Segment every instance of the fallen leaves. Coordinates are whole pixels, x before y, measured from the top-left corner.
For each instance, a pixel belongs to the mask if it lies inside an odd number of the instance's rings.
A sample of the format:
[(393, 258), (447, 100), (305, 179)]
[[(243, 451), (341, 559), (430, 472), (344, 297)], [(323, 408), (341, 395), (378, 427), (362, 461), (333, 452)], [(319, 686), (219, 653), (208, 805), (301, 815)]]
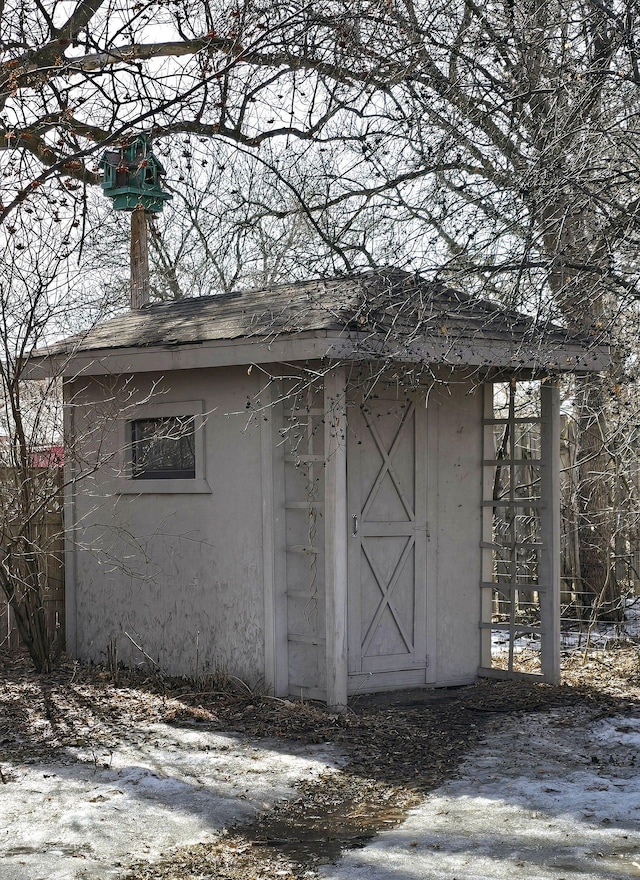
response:
[[(342, 849), (362, 845), (380, 830), (398, 823), (419, 799), (453, 775), (462, 759), (481, 736), (487, 721), (500, 713), (539, 711), (562, 705), (564, 711), (557, 725), (580, 725), (585, 706), (593, 718), (640, 706), (640, 650), (634, 644), (622, 649), (573, 657), (566, 662), (565, 683), (559, 687), (522, 681), (482, 681), (464, 688), (403, 692), (356, 698), (347, 713), (336, 715), (317, 704), (273, 699), (237, 682), (171, 680), (143, 671), (118, 670), (118, 687), (109, 671), (64, 661), (48, 676), (36, 676), (24, 658), (0, 654), (0, 744), (5, 762), (34, 763), (54, 757), (65, 760), (66, 750), (82, 748), (89, 754), (101, 755), (134, 734), (136, 723), (162, 722), (309, 743), (333, 742), (349, 759), (344, 770), (301, 785), (297, 801), (280, 803), (248, 826), (235, 828), (215, 841), (172, 854), (158, 863), (136, 865), (129, 877), (138, 880), (181, 880), (216, 877), (220, 880), (289, 880), (315, 876), (318, 864), (336, 857)], [(0, 765), (0, 784), (12, 783), (12, 775)]]

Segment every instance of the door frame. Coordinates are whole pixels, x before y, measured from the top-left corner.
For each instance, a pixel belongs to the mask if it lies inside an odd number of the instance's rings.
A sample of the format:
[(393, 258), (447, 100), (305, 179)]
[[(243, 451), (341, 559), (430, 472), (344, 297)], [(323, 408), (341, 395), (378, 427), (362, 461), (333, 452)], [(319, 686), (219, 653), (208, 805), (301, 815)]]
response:
[(348, 699), (348, 662), (347, 617), (348, 582), (347, 507), (347, 375), (345, 365), (338, 365), (326, 374), (324, 381), (325, 443), (325, 567), (326, 651), (326, 699), (328, 707), (335, 711), (345, 711)]
[[(369, 430), (380, 455), (380, 469), (372, 489), (388, 472), (410, 519), (406, 522), (400, 519), (397, 524), (360, 521), (357, 536), (349, 529), (348, 546), (349, 580), (348, 613), (359, 617), (360, 567), (364, 565), (362, 539), (376, 534), (406, 536), (408, 541), (403, 553), (413, 553), (415, 570), (413, 617), (405, 622), (410, 629), (406, 634), (412, 641), (412, 653), (405, 658), (398, 656), (396, 665), (391, 657), (377, 663), (373, 657), (363, 664), (371, 668), (359, 668), (360, 649), (353, 641), (361, 638), (360, 621), (349, 620), (349, 645), (348, 688), (350, 693), (399, 688), (422, 687), (435, 682), (435, 539), (430, 546), (430, 527), (435, 524), (435, 494), (431, 490), (431, 481), (436, 475), (431, 456), (434, 425), (427, 407), (428, 390), (425, 386), (407, 396), (411, 406), (405, 412), (411, 421), (400, 424), (388, 450), (383, 450), (380, 445), (382, 438), (377, 435), (375, 424), (364, 416), (364, 430)], [(407, 430), (411, 431), (414, 457), (412, 509), (408, 508), (396, 475), (393, 458), (394, 451)], [(366, 500), (361, 497), (359, 481), (359, 443), (356, 447), (353, 426), (349, 433), (348, 454), (348, 521), (351, 526), (351, 516), (362, 517)], [(357, 397), (349, 398), (350, 408), (357, 404)], [(393, 591), (394, 573), (387, 587)], [(394, 598), (386, 596), (390, 608)]]
[[(348, 557), (349, 528), (347, 487), (348, 373), (345, 364), (337, 364), (324, 377), (325, 487), (324, 507), (325, 551), (326, 696), (327, 705), (338, 712), (346, 708), (349, 690), (348, 647)], [(266, 673), (278, 693), (285, 694), (287, 689), (286, 597), (283, 593), (282, 522), (273, 523), (270, 509), (275, 499), (266, 504), (265, 533), (276, 543), (274, 557), (267, 553), (266, 603), (274, 607), (274, 614), (267, 617)], [(434, 685), (436, 678), (436, 665), (437, 503), (437, 478), (438, 414), (437, 407), (430, 407), (426, 421), (427, 520), (430, 536), (428, 540), (426, 605), (428, 666), (416, 686)], [(273, 454), (274, 433), (265, 423), (263, 430), (263, 449)], [(398, 688), (412, 686), (393, 680), (393, 673), (388, 673), (387, 682), (371, 689)], [(367, 687), (359, 686), (351, 679), (352, 691), (365, 691)], [(280, 471), (277, 453), (274, 471)], [(429, 389), (425, 387), (425, 403), (429, 397)]]

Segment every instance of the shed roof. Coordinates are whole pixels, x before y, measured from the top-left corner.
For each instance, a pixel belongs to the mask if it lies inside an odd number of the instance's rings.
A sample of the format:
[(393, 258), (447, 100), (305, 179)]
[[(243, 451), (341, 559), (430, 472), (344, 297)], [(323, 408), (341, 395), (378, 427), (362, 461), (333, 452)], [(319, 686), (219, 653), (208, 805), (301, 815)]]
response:
[[(526, 367), (537, 369), (602, 369), (608, 361), (608, 348), (590, 337), (572, 334), (557, 325), (536, 323), (531, 317), (424, 279), (418, 275), (397, 271), (369, 271), (354, 275), (292, 283), (241, 292), (150, 304), (138, 310), (126, 312), (80, 335), (72, 336), (33, 354), (37, 357), (73, 357), (90, 354), (100, 359), (122, 350), (163, 349), (245, 339), (267, 343), (280, 342), (279, 352), (289, 339), (304, 335), (327, 340), (325, 356), (349, 358), (384, 357), (440, 363)], [(254, 355), (243, 362), (258, 361), (258, 353), (252, 345)]]

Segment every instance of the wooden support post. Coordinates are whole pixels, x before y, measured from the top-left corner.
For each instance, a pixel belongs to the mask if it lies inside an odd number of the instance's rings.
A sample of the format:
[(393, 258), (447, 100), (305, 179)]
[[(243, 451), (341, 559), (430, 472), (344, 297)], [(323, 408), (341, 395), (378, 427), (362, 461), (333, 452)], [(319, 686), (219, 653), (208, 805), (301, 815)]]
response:
[(131, 212), (131, 236), (130, 265), (131, 281), (130, 304), (131, 309), (139, 309), (148, 304), (150, 299), (149, 268), (147, 231), (147, 220), (143, 205), (139, 205)]
[[(481, 513), (482, 517), (481, 584), (491, 584), (493, 577), (493, 507), (483, 503)], [(496, 455), (493, 423), (485, 424), (484, 420), (492, 420), (494, 416), (494, 388), (492, 382), (486, 382), (483, 387), (483, 442), (482, 459), (493, 460)], [(480, 627), (480, 669), (486, 670), (492, 667), (492, 633), (489, 627)], [(491, 623), (493, 596), (491, 588), (483, 586), (480, 592), (480, 624)], [(493, 497), (493, 487), (495, 476), (495, 468), (485, 465), (482, 468), (482, 502), (491, 501)]]
[(328, 707), (335, 711), (345, 711), (347, 704), (347, 686), (348, 678), (347, 655), (347, 443), (346, 374), (344, 366), (337, 366), (325, 377), (324, 396), (325, 427), (325, 566), (326, 610), (326, 697)]
[(261, 403), (264, 408), (260, 416), (261, 434), (262, 486), (263, 510), (263, 549), (265, 632), (265, 686), (277, 697), (286, 697), (289, 691), (288, 678), (288, 652), (286, 573), (285, 497), (284, 446), (275, 442), (279, 436), (277, 428), (282, 425), (282, 405), (279, 393), (272, 395), (273, 383), (261, 391)]
[(64, 408), (64, 440), (65, 444), (64, 469), (64, 555), (65, 562), (64, 573), (65, 599), (65, 651), (71, 657), (76, 657), (78, 644), (77, 623), (77, 556), (76, 537), (77, 533), (76, 488), (77, 464), (75, 459), (77, 438), (75, 434), (75, 409), (73, 403), (73, 385), (71, 379), (64, 379), (62, 388)]
[(541, 535), (543, 544), (539, 569), (540, 585), (544, 588), (540, 595), (541, 609), (541, 652), (542, 670), (545, 680), (557, 685), (560, 680), (560, 537), (561, 533), (560, 518), (560, 413), (558, 384), (556, 380), (550, 379), (541, 383), (541, 444), (542, 448), (541, 493), (543, 504), (541, 511)]

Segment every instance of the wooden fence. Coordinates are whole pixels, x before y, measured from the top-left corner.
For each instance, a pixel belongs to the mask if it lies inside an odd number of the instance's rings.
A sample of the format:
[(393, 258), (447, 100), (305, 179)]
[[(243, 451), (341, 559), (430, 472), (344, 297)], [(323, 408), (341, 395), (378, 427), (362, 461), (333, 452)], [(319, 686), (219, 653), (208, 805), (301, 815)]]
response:
[[(42, 548), (43, 558), (43, 598), (49, 632), (55, 637), (60, 650), (64, 649), (65, 616), (64, 593), (64, 544), (62, 499), (61, 494), (62, 472), (60, 468), (53, 478), (60, 493), (52, 498), (47, 511), (38, 524), (38, 545)], [(6, 602), (0, 601), (0, 650), (16, 650), (19, 646), (19, 638), (10, 607)], [(6, 474), (6, 468), (0, 468), (0, 481)], [(51, 485), (51, 471), (45, 476), (49, 486)]]

